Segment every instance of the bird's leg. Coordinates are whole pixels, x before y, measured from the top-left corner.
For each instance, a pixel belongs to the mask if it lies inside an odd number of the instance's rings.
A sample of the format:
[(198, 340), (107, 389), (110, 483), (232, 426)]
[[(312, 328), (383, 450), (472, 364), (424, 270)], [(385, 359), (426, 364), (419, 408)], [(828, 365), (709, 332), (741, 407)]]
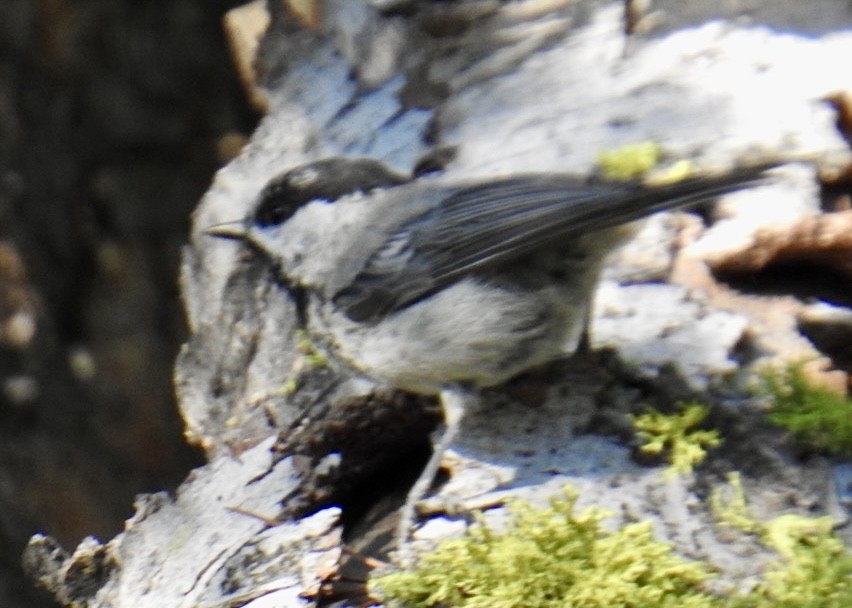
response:
[(410, 543), (417, 513), (417, 506), (429, 490), (441, 463), (444, 453), (453, 441), (458, 431), (467, 406), (475, 398), (472, 390), (456, 387), (441, 390), (440, 397), (444, 419), (444, 429), (440, 437), (433, 445), (433, 453), (419, 477), (409, 491), (402, 509), (400, 521), (398, 525), (396, 543), (398, 564), (404, 568), (411, 568), (414, 563)]

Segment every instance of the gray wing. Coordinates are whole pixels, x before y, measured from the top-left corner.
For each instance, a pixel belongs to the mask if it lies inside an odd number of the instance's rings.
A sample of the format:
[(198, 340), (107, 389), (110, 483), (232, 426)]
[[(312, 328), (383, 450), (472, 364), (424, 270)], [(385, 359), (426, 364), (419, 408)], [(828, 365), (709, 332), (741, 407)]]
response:
[(334, 296), (336, 304), (354, 321), (374, 321), (438, 291), (464, 276), (517, 258), (542, 246), (632, 221), (662, 210), (686, 206), (760, 182), (761, 175), (770, 165), (738, 170), (719, 177), (694, 178), (658, 187), (647, 187), (635, 184), (585, 184), (571, 175), (530, 175), (460, 188), (430, 211), (401, 225), (370, 258), (351, 284)]

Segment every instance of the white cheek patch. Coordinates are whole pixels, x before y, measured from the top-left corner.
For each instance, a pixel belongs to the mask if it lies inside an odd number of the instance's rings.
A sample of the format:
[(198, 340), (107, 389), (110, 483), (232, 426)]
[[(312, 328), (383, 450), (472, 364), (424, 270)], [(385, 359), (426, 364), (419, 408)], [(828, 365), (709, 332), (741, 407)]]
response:
[[(378, 237), (378, 231), (371, 223), (368, 201), (362, 196), (353, 196), (337, 202), (316, 201), (303, 206), (284, 224), (266, 229), (257, 229), (252, 239), (278, 266), (281, 273), (302, 285), (319, 289), (326, 295), (332, 293), (357, 273), (364, 261), (358, 252), (369, 248), (372, 240)], [(352, 235), (363, 235), (353, 239)]]

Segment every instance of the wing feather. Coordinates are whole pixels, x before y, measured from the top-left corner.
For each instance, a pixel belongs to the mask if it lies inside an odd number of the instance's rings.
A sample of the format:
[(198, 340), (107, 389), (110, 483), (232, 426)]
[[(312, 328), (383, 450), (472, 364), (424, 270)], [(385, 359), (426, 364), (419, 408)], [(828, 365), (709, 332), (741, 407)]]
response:
[(578, 238), (589, 233), (632, 221), (659, 211), (686, 206), (755, 184), (771, 164), (737, 170), (719, 177), (700, 177), (658, 187), (650, 187), (637, 184), (584, 184), (575, 177), (566, 175), (529, 175), (461, 188), (433, 209), (401, 225), (370, 258), (352, 283), (335, 295), (335, 302), (355, 321), (376, 320), (436, 292), (461, 277), (517, 258), (558, 240)]

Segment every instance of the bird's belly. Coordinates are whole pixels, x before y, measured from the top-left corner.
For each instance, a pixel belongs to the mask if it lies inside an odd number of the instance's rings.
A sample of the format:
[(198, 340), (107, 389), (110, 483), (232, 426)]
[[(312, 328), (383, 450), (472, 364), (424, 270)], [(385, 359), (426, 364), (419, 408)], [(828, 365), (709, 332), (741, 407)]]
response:
[(466, 383), (478, 386), (497, 385), (526, 370), (549, 361), (574, 350), (585, 323), (587, 301), (573, 301), (572, 296), (577, 290), (557, 288), (551, 285), (535, 290), (515, 288), (511, 283), (498, 285), (473, 279), (465, 279), (434, 295), (395, 313), (374, 324), (358, 324), (329, 309), (320, 312), (321, 327), (317, 329), (338, 354), (373, 379), (397, 388), (421, 393), (432, 394), (453, 383)]

